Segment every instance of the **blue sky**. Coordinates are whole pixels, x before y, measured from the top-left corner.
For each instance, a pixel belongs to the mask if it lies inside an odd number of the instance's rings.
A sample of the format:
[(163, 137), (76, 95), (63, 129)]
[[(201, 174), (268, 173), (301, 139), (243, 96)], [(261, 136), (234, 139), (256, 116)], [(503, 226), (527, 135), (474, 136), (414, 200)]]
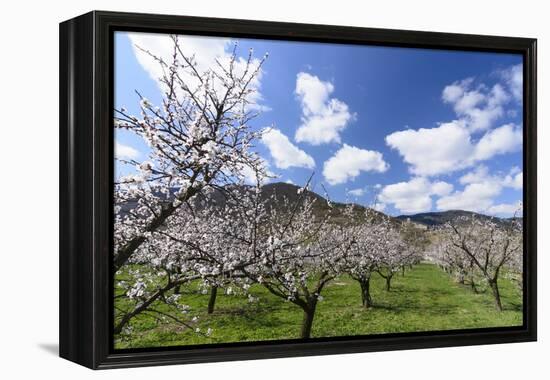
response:
[[(349, 201), (372, 206), (392, 215), (453, 209), (463, 209), (504, 216), (512, 215), (522, 197), (522, 59), (520, 55), (276, 41), (239, 39), (238, 53), (245, 57), (251, 47), (258, 58), (269, 52), (257, 88), (257, 102), (262, 114), (251, 122), (255, 128), (272, 127), (256, 147), (273, 172), (280, 176), (276, 181), (290, 181), (300, 186), (315, 171), (314, 190), (322, 193), (320, 183), (324, 184), (331, 198), (338, 201)], [(139, 100), (134, 90), (139, 90), (152, 104), (159, 104), (161, 98), (154, 64), (135, 48), (135, 43), (162, 56), (168, 52), (166, 36), (118, 32), (115, 36), (115, 108), (123, 106), (133, 113), (139, 114)], [(183, 37), (183, 44), (205, 62), (215, 56), (227, 54), (232, 47), (232, 41), (216, 38)], [(116, 131), (116, 150), (119, 157), (147, 158), (147, 145), (139, 138), (126, 131)], [(118, 175), (133, 170), (117, 164)]]

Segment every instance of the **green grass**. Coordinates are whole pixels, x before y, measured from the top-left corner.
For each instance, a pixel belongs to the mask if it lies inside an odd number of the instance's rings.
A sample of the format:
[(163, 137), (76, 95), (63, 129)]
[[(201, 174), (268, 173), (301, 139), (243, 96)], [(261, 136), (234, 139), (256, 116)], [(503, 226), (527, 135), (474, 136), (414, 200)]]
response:
[[(475, 294), (467, 287), (455, 283), (448, 275), (432, 264), (423, 263), (406, 272), (405, 276), (395, 275), (390, 293), (384, 289), (384, 280), (375, 274), (371, 282), (371, 292), (375, 307), (366, 310), (362, 307), (358, 283), (343, 275), (326, 286), (322, 294), (325, 299), (318, 304), (311, 337), (322, 337), (422, 331), (430, 331), (473, 328), (515, 326), (522, 324), (522, 308), (520, 291), (511, 283), (503, 279), (500, 283), (504, 312), (496, 311), (490, 291)], [(260, 300), (251, 304), (244, 295), (225, 295), (221, 288), (218, 292), (215, 312), (209, 316), (206, 311), (209, 296), (201, 294), (198, 284), (190, 284), (182, 293), (181, 302), (191, 307), (190, 315), (200, 317), (198, 325), (203, 331), (209, 327), (214, 329), (210, 337), (199, 335), (189, 329), (169, 320), (160, 322), (148, 315), (141, 315), (132, 320), (132, 332), (115, 337), (115, 347), (119, 349), (129, 348), (252, 341), (299, 338), (302, 315), (302, 310), (295, 305), (271, 295), (262, 286), (254, 285), (250, 292)], [(124, 300), (118, 300), (116, 306), (124, 306)], [(171, 311), (167, 306), (161, 305), (159, 309)]]

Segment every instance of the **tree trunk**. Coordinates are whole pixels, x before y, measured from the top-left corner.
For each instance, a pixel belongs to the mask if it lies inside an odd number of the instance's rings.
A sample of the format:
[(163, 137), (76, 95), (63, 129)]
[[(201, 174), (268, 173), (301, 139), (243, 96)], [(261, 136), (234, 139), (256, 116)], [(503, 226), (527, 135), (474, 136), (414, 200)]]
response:
[(174, 294), (180, 294), (181, 292), (181, 285), (179, 285), (175, 287), (174, 290)]
[(478, 290), (476, 286), (475, 280), (472, 278), (470, 281), (472, 282), (470, 283), (472, 291), (477, 294), (478, 292)]
[(313, 298), (304, 309), (302, 326), (301, 329), (301, 339), (309, 339), (311, 336), (311, 332), (315, 313), (317, 300)]
[(406, 276), (405, 275), (405, 266), (403, 266), (402, 269), (402, 277)]
[(391, 282), (392, 276), (388, 276), (385, 278), (386, 282), (386, 289), (387, 291), (391, 291)]
[(492, 291), (495, 302), (495, 306), (499, 312), (503, 310), (497, 280), (495, 279), (488, 282)]
[(212, 288), (211, 289), (210, 296), (208, 306), (208, 311), (207, 309), (208, 314), (212, 314), (214, 310), (217, 294), (218, 286), (214, 285), (210, 287)]
[(362, 305), (364, 308), (368, 308), (372, 307), (372, 299), (370, 293), (370, 278), (365, 280), (359, 281), (361, 287)]

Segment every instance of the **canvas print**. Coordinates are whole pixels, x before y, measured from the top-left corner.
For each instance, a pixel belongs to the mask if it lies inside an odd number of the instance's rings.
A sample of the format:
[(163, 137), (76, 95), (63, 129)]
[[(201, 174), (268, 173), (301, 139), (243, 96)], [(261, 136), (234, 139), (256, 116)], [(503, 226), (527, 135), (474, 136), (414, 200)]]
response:
[(523, 322), (523, 129), (523, 57), (518, 54), (128, 32), (114, 32), (114, 43), (113, 279), (112, 322), (114, 349), (131, 349), (316, 339), (522, 326)]

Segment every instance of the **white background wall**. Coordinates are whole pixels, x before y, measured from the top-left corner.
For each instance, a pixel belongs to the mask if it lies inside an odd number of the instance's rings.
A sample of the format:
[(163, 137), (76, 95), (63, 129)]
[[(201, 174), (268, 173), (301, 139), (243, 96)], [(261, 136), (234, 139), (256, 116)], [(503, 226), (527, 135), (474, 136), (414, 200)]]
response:
[[(287, 379), (301, 378), (336, 379), (343, 377), (376, 378), (469, 379), (541, 378), (550, 375), (549, 354), (550, 350), (548, 317), (549, 283), (545, 276), (550, 268), (546, 256), (549, 245), (549, 205), (544, 196), (548, 189), (550, 169), (548, 165), (550, 137), (546, 127), (550, 86), (549, 61), (550, 30), (545, 1), (523, 0), (460, 1), (390, 0), (379, 1), (219, 0), (186, 1), (142, 0), (97, 1), (83, 0), (67, 2), (8, 0), (2, 3), (0, 29), (0, 76), (0, 193), (0, 232), (0, 377), (5, 379), (32, 378), (86, 379), (92, 377), (110, 379), (192, 378)], [(433, 31), (535, 37), (539, 39), (539, 158), (539, 343), (534, 343), (284, 359), (92, 372), (57, 357), (58, 312), (58, 22), (94, 9), (175, 14)]]

